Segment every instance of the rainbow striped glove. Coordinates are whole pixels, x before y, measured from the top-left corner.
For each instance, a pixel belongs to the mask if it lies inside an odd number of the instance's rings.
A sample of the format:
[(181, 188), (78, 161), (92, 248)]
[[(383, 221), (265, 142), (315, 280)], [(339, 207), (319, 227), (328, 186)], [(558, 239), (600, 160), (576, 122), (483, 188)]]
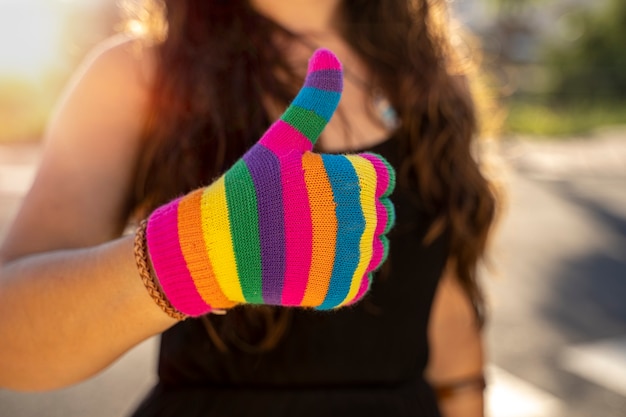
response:
[(229, 308), (239, 303), (265, 304), (330, 309), (350, 304), (363, 297), (369, 287), (372, 272), (382, 264), (387, 255), (387, 233), (393, 224), (394, 216), (393, 206), (388, 198), (395, 184), (393, 168), (377, 154), (340, 155), (312, 153), (312, 147), (334, 112), (341, 96), (343, 77), (340, 63), (331, 51), (320, 49), (311, 57), (304, 86), (281, 118), (273, 124), (258, 142), (220, 178), (208, 187), (190, 193), (159, 208), (149, 216), (146, 234), (147, 246), (154, 271), (167, 298), (176, 309), (189, 316), (199, 316), (216, 309)]

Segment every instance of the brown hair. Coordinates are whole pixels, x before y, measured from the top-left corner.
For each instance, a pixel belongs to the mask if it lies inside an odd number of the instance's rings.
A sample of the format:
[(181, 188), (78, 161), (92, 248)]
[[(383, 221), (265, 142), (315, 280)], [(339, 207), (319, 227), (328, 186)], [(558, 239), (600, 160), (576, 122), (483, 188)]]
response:
[[(158, 68), (152, 111), (146, 126), (146, 148), (138, 167), (138, 178), (134, 204), (145, 213), (175, 197), (210, 182), (226, 169), (256, 141), (267, 127), (268, 122), (264, 109), (258, 105), (266, 94), (287, 105), (300, 82), (273, 41), (278, 33), (287, 37), (295, 36), (254, 11), (246, 0), (164, 0), (167, 7), (167, 36), (157, 47)], [(407, 156), (399, 168), (399, 178), (414, 186), (426, 208), (438, 218), (427, 238), (431, 239), (446, 229), (450, 240), (450, 257), (454, 259), (458, 279), (471, 298), (481, 320), (483, 316), (483, 300), (476, 277), (477, 265), (484, 254), (495, 211), (494, 193), (472, 155), (472, 144), (477, 132), (476, 112), (463, 62), (449, 41), (445, 0), (352, 0), (342, 2), (343, 25), (340, 29), (346, 41), (373, 73), (372, 87), (383, 90), (401, 119), (397, 144)]]

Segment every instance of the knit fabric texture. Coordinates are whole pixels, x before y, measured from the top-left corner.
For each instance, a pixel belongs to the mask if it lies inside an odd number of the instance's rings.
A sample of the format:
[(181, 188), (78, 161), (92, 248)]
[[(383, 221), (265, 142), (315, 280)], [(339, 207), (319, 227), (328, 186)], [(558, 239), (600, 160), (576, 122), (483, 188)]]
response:
[(321, 154), (312, 152), (313, 146), (339, 104), (343, 83), (341, 64), (331, 51), (319, 48), (311, 57), (304, 86), (282, 116), (266, 132), (259, 141), (221, 177), (208, 187), (196, 190), (155, 210), (148, 219), (146, 238), (153, 269), (165, 294), (175, 308), (190, 316), (203, 315), (215, 308), (226, 309), (240, 303), (309, 307), (325, 310), (348, 305), (362, 298), (369, 288), (373, 272), (381, 266), (387, 256), (388, 246), (386, 234), (393, 225), (395, 211), (388, 197), (395, 186), (395, 172), (385, 159), (373, 153), (350, 155)]

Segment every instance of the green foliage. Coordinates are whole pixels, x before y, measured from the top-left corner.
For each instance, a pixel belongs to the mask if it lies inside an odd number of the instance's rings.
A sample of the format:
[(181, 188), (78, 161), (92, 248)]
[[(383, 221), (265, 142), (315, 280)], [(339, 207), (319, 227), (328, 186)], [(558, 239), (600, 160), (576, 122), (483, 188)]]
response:
[(501, 12), (507, 11), (511, 11), (515, 12), (520, 11), (524, 9), (530, 5), (534, 3), (541, 3), (541, 0), (487, 0), (486, 2), (493, 7)]
[(601, 13), (581, 12), (569, 15), (565, 23), (580, 28), (582, 35), (576, 39), (548, 50), (546, 57), (546, 62), (553, 75), (553, 83), (548, 93), (561, 103), (569, 103), (573, 102), (591, 104), (601, 102), (619, 102), (626, 99), (626, 55), (623, 50), (626, 39), (626, 2), (622, 0), (612, 0), (608, 8)]
[(572, 103), (558, 105), (519, 100), (515, 100), (507, 105), (507, 118), (505, 122), (505, 133), (518, 133), (543, 137), (566, 138), (575, 135), (582, 135), (590, 133), (599, 128), (616, 125), (626, 125), (626, 103), (602, 104), (598, 103), (590, 105)]

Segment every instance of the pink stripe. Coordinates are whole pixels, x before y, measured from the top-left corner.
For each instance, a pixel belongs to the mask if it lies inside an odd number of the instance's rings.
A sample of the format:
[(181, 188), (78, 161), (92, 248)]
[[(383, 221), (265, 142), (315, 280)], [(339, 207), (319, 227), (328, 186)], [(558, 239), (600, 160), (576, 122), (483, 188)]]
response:
[[(384, 253), (384, 248), (378, 237), (383, 234), (389, 219), (387, 211), (381, 202), (377, 199), (376, 203), (377, 217), (377, 226), (374, 234), (375, 238), (373, 244), (373, 254), (366, 271), (373, 271), (380, 266)], [(384, 194), (389, 186), (389, 174), (386, 165), (381, 161), (377, 155), (370, 153), (364, 153), (361, 156), (370, 161), (375, 169), (377, 173), (376, 197), (379, 198)]]
[(272, 151), (280, 158), (295, 150), (303, 152), (310, 151), (312, 150), (312, 142), (305, 136), (289, 124), (280, 119), (273, 123), (263, 136), (258, 143), (261, 144)]
[(384, 232), (388, 219), (387, 211), (383, 204), (378, 200), (376, 202), (377, 219), (377, 223), (374, 235), (373, 252), (372, 257), (368, 266), (366, 270), (367, 272), (375, 270), (379, 266), (381, 261), (384, 254), (384, 248), (379, 238)]
[(180, 198), (155, 210), (149, 219), (146, 234), (148, 247), (154, 271), (167, 298), (176, 309), (185, 314), (192, 316), (200, 316), (210, 311), (210, 307), (203, 301), (196, 288), (183, 256), (179, 241), (178, 226), (178, 209)]
[(362, 298), (368, 290), (370, 285), (370, 278), (369, 274), (366, 274), (363, 278), (357, 294), (354, 299), (350, 301), (347, 305), (351, 305)]
[(341, 64), (335, 55), (329, 50), (324, 48), (321, 48), (315, 51), (308, 64), (308, 73), (315, 71), (320, 70), (330, 69), (341, 70)]
[(282, 120), (277, 120), (268, 130), (258, 142), (271, 151), (279, 158), (283, 194), (285, 238), (285, 257), (286, 261), (281, 304), (299, 306), (305, 294), (312, 253), (312, 223), (309, 202), (302, 164), (302, 153), (312, 150), (312, 145), (309, 139), (290, 125)]
[(294, 154), (280, 159), (282, 176), (282, 184), (285, 219), (286, 262), (282, 298), (282, 305), (297, 306), (301, 304), (306, 289), (312, 256), (312, 223), (309, 200), (305, 181), (301, 155)]
[(375, 169), (377, 174), (377, 178), (376, 197), (380, 197), (383, 196), (389, 186), (389, 174), (388, 170), (386, 166), (376, 155), (369, 153), (364, 153), (360, 155), (371, 162)]
[(366, 272), (373, 272), (381, 265), (384, 254), (384, 247), (379, 237), (375, 237), (373, 245), (373, 253), (372, 258)]

